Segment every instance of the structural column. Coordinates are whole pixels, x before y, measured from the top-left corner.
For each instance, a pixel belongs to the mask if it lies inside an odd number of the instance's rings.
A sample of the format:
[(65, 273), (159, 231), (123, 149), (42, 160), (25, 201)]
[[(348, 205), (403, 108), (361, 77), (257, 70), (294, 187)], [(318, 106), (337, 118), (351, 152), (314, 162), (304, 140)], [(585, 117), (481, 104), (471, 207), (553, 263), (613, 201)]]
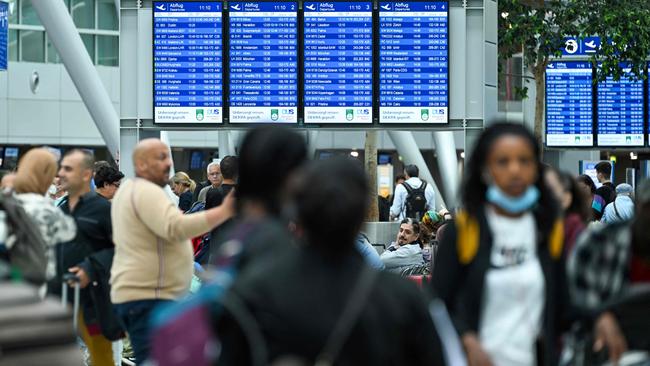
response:
[(457, 204), (459, 181), (458, 162), (454, 137), (454, 133), (450, 131), (435, 131), (433, 134), (438, 164), (444, 189), (444, 197), (449, 209), (455, 208)]
[(72, 20), (63, 1), (49, 0), (47, 1), (31, 1), (34, 8), (60, 56), (67, 71), (70, 76), (95, 123), (113, 158), (118, 159), (120, 139), (119, 132), (119, 118), (113, 106), (109, 96), (103, 84)]

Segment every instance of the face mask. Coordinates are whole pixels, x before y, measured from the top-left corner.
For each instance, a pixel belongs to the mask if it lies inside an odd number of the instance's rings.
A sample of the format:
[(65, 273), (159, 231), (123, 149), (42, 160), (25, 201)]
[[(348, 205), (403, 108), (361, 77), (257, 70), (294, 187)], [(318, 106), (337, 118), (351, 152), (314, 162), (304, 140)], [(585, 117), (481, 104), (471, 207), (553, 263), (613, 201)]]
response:
[(540, 193), (537, 187), (533, 185), (529, 186), (527, 190), (519, 197), (511, 197), (506, 194), (495, 185), (491, 184), (488, 188), (486, 195), (487, 201), (495, 205), (512, 214), (519, 214), (529, 209), (538, 202)]

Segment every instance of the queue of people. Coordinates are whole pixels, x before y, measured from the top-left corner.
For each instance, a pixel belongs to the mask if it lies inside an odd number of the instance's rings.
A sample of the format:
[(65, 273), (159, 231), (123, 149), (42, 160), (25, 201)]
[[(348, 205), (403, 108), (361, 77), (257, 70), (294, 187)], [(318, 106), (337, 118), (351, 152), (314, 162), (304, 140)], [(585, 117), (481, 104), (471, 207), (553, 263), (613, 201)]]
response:
[[(293, 131), (272, 126), (253, 129), (244, 137), (238, 154), (207, 165), (207, 181), (196, 184), (186, 173), (178, 172), (170, 179), (172, 162), (168, 147), (158, 139), (140, 140), (133, 152), (135, 177), (127, 179), (111, 164), (95, 163), (90, 152), (74, 149), (65, 154), (60, 164), (48, 149), (31, 149), (20, 161), (15, 175), (3, 180), (4, 197), (15, 197), (38, 228), (47, 265), (41, 270), (49, 295), (61, 296), (61, 285), (72, 273), (81, 288), (79, 335), (93, 365), (118, 365), (122, 338), (128, 335), (136, 364), (187, 365), (329, 364), (518, 366), (528, 365), (595, 364), (594, 352), (606, 350), (607, 357), (616, 363), (628, 349), (645, 349), (644, 336), (628, 330), (629, 314), (620, 311), (632, 286), (650, 283), (650, 238), (646, 232), (650, 219), (650, 182), (642, 182), (636, 191), (628, 184), (612, 185), (610, 163), (597, 164), (599, 187), (587, 176), (576, 177), (541, 163), (539, 142), (521, 125), (497, 123), (483, 131), (466, 166), (458, 210), (435, 212), (433, 187), (419, 177), (418, 166), (406, 165), (404, 180), (397, 185), (389, 215), (400, 222), (394, 241), (380, 255), (362, 232), (370, 184), (360, 163), (351, 158), (309, 162), (305, 140)], [(12, 238), (10, 226), (0, 248), (0, 258), (11, 265)], [(175, 205), (163, 189), (169, 184), (179, 199)]]

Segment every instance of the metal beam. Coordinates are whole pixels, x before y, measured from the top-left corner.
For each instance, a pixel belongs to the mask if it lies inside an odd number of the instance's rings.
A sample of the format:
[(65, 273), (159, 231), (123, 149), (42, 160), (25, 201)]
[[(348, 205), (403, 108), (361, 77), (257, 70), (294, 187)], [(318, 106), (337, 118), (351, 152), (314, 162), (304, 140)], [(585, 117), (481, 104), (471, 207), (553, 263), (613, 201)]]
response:
[(113, 158), (118, 158), (120, 138), (119, 133), (119, 117), (87, 51), (69, 13), (63, 1), (57, 0), (39, 1), (31, 1), (34, 8), (61, 58), (66, 69), (77, 89)]
[(444, 190), (444, 197), (449, 209), (455, 208), (457, 204), (459, 181), (458, 162), (454, 137), (453, 132), (445, 131), (435, 131), (433, 134), (438, 164)]

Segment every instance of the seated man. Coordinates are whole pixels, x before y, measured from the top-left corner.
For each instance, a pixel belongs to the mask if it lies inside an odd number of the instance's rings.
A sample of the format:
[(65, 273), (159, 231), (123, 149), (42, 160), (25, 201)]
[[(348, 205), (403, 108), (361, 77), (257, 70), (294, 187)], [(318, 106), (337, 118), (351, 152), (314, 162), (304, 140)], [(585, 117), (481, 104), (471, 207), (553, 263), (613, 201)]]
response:
[(397, 241), (392, 244), (381, 254), (380, 258), (389, 272), (399, 273), (408, 268), (424, 264), (423, 255), (421, 245), (418, 239), (420, 234), (420, 223), (410, 218), (404, 218), (401, 222), (397, 237)]
[(591, 227), (581, 235), (576, 243), (574, 253), (569, 257), (567, 274), (572, 301), (584, 318), (594, 319), (595, 343), (594, 350), (599, 350), (606, 347), (612, 360), (618, 359), (630, 343), (633, 344), (640, 339), (627, 339), (619, 327), (619, 317), (627, 314), (618, 314), (611, 312), (600, 313), (600, 307), (608, 302), (620, 299), (631, 286), (650, 283), (650, 210), (650, 180), (645, 180), (638, 185), (635, 216), (631, 221), (618, 222), (605, 226)]

